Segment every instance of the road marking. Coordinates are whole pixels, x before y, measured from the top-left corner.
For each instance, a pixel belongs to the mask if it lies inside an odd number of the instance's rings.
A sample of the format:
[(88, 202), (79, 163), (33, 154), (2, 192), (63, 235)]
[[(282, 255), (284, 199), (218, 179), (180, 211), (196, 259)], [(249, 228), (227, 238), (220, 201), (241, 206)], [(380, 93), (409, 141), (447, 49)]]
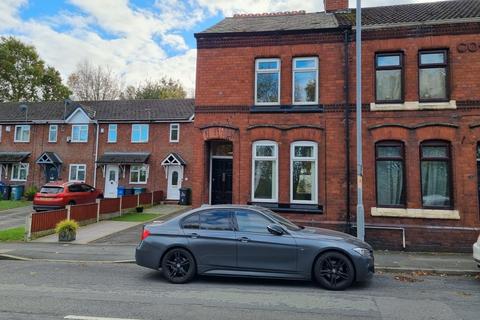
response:
[(136, 319), (118, 318), (100, 317), (83, 316), (73, 315), (72, 315), (68, 315), (64, 317), (64, 319), (83, 320), (138, 320), (140, 319)]

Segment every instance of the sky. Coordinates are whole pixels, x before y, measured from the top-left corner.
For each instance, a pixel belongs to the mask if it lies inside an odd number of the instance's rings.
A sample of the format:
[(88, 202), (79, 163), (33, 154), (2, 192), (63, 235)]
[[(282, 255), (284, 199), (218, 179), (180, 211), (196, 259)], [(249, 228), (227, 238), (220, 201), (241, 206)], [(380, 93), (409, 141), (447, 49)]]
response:
[[(110, 67), (121, 79), (124, 85), (137, 85), (146, 79), (155, 80), (164, 76), (178, 79), (187, 90), (189, 96), (193, 96), (195, 80), (196, 46), (194, 33), (199, 32), (236, 13), (257, 13), (302, 10), (309, 12), (323, 11), (323, 0), (133, 0), (0, 0), (0, 36), (14, 36), (35, 47), (43, 60), (61, 72), (64, 83), (80, 61), (88, 60), (94, 64)], [(362, 6), (371, 6), (421, 2), (432, 2), (436, 0), (362, 0)], [(350, 0), (350, 7), (355, 7), (355, 0)]]

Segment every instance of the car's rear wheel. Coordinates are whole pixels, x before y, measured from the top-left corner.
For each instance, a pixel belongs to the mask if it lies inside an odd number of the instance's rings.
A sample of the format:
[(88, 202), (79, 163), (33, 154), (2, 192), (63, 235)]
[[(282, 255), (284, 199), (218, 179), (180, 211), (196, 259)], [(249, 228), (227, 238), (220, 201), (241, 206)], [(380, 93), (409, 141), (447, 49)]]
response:
[(184, 249), (180, 248), (174, 248), (166, 253), (162, 261), (161, 265), (163, 274), (166, 279), (171, 282), (176, 284), (185, 283), (191, 281), (194, 277), (196, 273), (196, 264), (194, 259), (191, 253)]
[(327, 252), (321, 255), (317, 260), (314, 267), (314, 276), (318, 283), (323, 287), (329, 290), (343, 290), (351, 286), (355, 277), (355, 271), (352, 263), (343, 253), (333, 252)]

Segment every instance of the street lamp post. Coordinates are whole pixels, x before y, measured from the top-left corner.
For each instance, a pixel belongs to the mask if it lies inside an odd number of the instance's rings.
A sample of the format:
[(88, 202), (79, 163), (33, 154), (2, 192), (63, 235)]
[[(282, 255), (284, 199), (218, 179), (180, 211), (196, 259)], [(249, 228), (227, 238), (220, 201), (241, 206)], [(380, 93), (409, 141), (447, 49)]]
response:
[(364, 208), (363, 203), (363, 170), (362, 147), (362, 74), (361, 29), (361, 0), (357, 0), (356, 5), (356, 126), (357, 172), (357, 208), (356, 212), (357, 224), (357, 236), (360, 240), (364, 240), (365, 236)]

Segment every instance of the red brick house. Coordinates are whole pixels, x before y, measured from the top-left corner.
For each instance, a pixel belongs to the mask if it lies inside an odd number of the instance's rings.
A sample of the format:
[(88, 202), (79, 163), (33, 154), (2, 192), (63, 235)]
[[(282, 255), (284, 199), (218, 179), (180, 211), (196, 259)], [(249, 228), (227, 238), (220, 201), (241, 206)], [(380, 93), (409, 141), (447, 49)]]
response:
[[(193, 205), (198, 206), (205, 203), (252, 203), (269, 207), (303, 224), (346, 230), (355, 229), (356, 168), (355, 157), (355, 45), (354, 30), (355, 10), (348, 9), (348, 1), (325, 0), (326, 12), (309, 13), (299, 12), (253, 15), (235, 15), (196, 35), (198, 49), (195, 112), (193, 179)], [(368, 240), (378, 247), (436, 250), (469, 250), (480, 230), (479, 195), (480, 175), (477, 164), (480, 156), (480, 2), (473, 0), (451, 1), (367, 8), (363, 9), (363, 69), (364, 195)]]
[(151, 190), (163, 190), (167, 199), (178, 200), (180, 187), (190, 187), (190, 169), (192, 161), (192, 146), (190, 139), (193, 128), (193, 99), (181, 100), (131, 100), (109, 101), (57, 102), (27, 103), (27, 113), (19, 107), (19, 103), (5, 103), (0, 106), (0, 176), (3, 183), (13, 184), (34, 185), (38, 187), (50, 180), (81, 181), (103, 189), (106, 197), (117, 197), (117, 186), (144, 188)]

